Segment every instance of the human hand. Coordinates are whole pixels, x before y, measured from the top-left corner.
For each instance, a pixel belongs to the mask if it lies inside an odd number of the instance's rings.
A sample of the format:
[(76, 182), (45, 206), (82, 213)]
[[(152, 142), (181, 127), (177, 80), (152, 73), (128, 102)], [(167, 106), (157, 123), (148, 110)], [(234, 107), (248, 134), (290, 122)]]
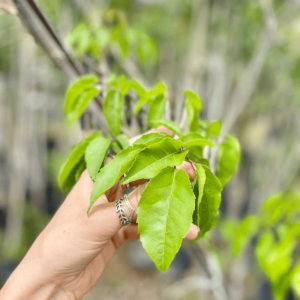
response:
[[(97, 200), (89, 215), (86, 214), (93, 185), (93, 181), (91, 180), (87, 171), (85, 171), (64, 202), (47, 226), (34, 243), (18, 267), (0, 292), (0, 298), (4, 300), (25, 299), (81, 299), (98, 280), (107, 264), (114, 255), (117, 249), (127, 240), (134, 240), (139, 239), (137, 224), (132, 224), (125, 227), (121, 225), (114, 203), (118, 198), (122, 197), (125, 187), (117, 183)], [(144, 187), (140, 186), (129, 194), (128, 198), (135, 211), (132, 221), (136, 220), (137, 205)], [(199, 230), (195, 225), (191, 224), (190, 230), (185, 238), (190, 240), (196, 238)], [(192, 180), (194, 176), (193, 167), (188, 163), (184, 163), (180, 168), (184, 168)], [(171, 134), (165, 127), (157, 129)], [(142, 182), (132, 182), (133, 186)], [(126, 214), (130, 214), (127, 209)]]

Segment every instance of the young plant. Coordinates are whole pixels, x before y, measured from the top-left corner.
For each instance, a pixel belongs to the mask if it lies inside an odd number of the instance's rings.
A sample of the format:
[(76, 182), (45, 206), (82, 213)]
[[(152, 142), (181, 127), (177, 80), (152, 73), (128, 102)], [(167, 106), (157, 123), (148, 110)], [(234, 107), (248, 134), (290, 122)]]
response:
[(264, 202), (260, 213), (256, 215), (250, 215), (244, 218), (241, 222), (230, 220), (224, 220), (220, 227), (223, 238), (228, 244), (232, 257), (236, 258), (251, 244), (255, 243), (255, 250), (256, 258), (260, 266), (270, 280), (272, 287), (274, 299), (278, 300), (285, 299), (287, 293), (290, 287), (299, 298), (300, 296), (300, 270), (299, 251), (296, 250), (300, 240), (300, 225), (299, 220), (300, 194), (289, 192), (285, 192), (270, 197)]
[[(219, 180), (210, 168), (208, 160), (203, 158), (203, 149), (212, 147), (221, 130), (221, 123), (217, 121), (212, 123), (198, 119), (202, 106), (201, 100), (197, 95), (190, 91), (185, 92), (189, 131), (185, 134), (177, 123), (163, 118), (165, 107), (167, 102), (166, 87), (161, 81), (153, 89), (147, 90), (134, 80), (128, 80), (125, 76), (117, 77), (112, 75), (106, 86), (106, 95), (103, 105), (103, 113), (110, 130), (102, 135), (98, 132), (83, 140), (73, 148), (68, 159), (62, 169), (59, 179), (59, 183), (68, 192), (78, 179), (83, 170), (87, 168), (90, 176), (94, 183), (94, 187), (90, 199), (90, 205), (87, 210), (88, 213), (98, 198), (119, 181), (119, 185), (142, 179), (149, 180), (141, 196), (138, 206), (138, 228), (143, 246), (160, 271), (166, 271), (181, 246), (182, 238), (187, 234), (191, 221), (201, 229), (198, 238), (202, 237), (216, 224), (221, 198), (221, 192), (223, 187), (236, 170), (240, 155), (239, 144), (234, 137), (228, 136), (223, 143), (219, 145), (220, 150), (218, 160), (217, 173)], [(149, 127), (157, 128), (162, 125), (168, 128), (175, 134), (175, 139), (163, 132), (145, 134), (131, 145), (126, 135), (121, 134), (121, 128), (124, 103), (131, 97), (133, 92), (138, 100), (134, 111), (138, 115), (144, 105), (148, 106), (147, 119)], [(81, 78), (70, 87), (66, 96), (65, 110), (69, 120), (73, 121), (79, 118), (89, 102), (100, 92), (95, 86), (97, 82), (95, 75), (88, 75)], [(185, 161), (191, 163), (195, 171), (195, 178), (192, 186), (185, 170), (175, 168)], [(113, 153), (116, 157), (106, 165), (106, 159), (109, 153)]]

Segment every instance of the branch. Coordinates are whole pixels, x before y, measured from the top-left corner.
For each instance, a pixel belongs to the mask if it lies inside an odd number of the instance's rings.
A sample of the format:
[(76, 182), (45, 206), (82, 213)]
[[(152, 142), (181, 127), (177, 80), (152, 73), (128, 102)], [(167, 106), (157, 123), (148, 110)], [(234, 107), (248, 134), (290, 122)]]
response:
[[(18, 14), (20, 18), (30, 32), (34, 37), (36, 41), (45, 51), (50, 57), (57, 65), (61, 69), (62, 69), (69, 79), (72, 81), (76, 79), (81, 75), (85, 73), (83, 66), (77, 62), (74, 61), (67, 51), (64, 45), (60, 40), (49, 21), (46, 18), (40, 9), (33, 0), (13, 0), (18, 10)], [(97, 106), (101, 108), (101, 102), (99, 97), (94, 100)], [(97, 110), (94, 104), (91, 104), (90, 106), (94, 114)]]
[[(207, 42), (207, 30), (209, 10), (209, 0), (199, 0), (195, 2), (195, 6), (193, 10), (194, 14), (192, 18), (191, 25), (190, 44), (188, 48), (189, 50), (184, 61), (185, 66), (185, 72), (183, 72), (183, 76), (180, 84), (181, 84), (183, 88), (195, 90), (195, 92), (199, 92), (201, 81), (199, 80), (205, 59), (205, 55)], [(177, 104), (175, 110), (175, 119), (177, 123), (183, 124), (187, 118), (183, 103), (183, 97), (177, 99)]]

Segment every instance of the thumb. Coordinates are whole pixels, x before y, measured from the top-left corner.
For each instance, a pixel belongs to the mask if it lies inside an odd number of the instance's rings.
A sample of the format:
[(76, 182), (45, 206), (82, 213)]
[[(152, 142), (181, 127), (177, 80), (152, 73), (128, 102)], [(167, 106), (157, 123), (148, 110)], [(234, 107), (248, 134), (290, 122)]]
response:
[[(93, 230), (98, 237), (102, 239), (110, 239), (120, 230), (122, 226), (121, 221), (119, 217), (119, 213), (116, 211), (116, 207), (115, 202), (105, 203), (103, 205), (103, 201), (96, 201), (100, 204), (95, 204), (91, 210), (89, 216), (89, 226)], [(146, 186), (144, 185), (137, 188), (128, 195), (129, 202), (134, 209), (134, 213), (132, 218), (132, 222), (136, 222), (137, 216), (137, 205), (140, 199), (141, 194)], [(127, 218), (130, 214), (130, 210), (127, 206), (124, 199), (122, 208), (124, 211)]]

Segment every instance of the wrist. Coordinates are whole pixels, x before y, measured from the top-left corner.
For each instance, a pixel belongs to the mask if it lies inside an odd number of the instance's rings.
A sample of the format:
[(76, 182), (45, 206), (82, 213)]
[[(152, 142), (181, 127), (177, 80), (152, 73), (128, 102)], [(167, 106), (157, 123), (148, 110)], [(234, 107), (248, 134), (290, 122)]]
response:
[(56, 284), (51, 282), (44, 276), (47, 272), (47, 270), (38, 270), (32, 263), (27, 264), (26, 258), (20, 264), (15, 271), (14, 271), (0, 291), (0, 300), (19, 300), (23, 299), (40, 300), (46, 300), (50, 299), (57, 300), (73, 300), (75, 299), (74, 295), (63, 290)]
[(40, 300), (70, 300), (76, 300), (73, 294), (65, 292), (59, 287), (52, 284), (37, 285), (33, 284), (27, 285), (22, 282), (11, 281), (6, 283), (0, 291), (0, 296), (1, 300), (19, 300), (23, 299)]

